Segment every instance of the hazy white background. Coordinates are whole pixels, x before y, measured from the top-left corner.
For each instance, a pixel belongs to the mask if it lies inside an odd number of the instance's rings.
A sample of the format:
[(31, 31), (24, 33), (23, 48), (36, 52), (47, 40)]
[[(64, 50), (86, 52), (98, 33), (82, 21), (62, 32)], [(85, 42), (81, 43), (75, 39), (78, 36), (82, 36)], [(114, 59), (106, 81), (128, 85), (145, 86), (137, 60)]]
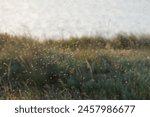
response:
[(17, 34), (30, 33), (34, 36), (43, 37), (41, 36), (52, 37), (62, 37), (87, 35), (98, 34), (109, 35), (114, 34), (121, 31), (125, 32), (142, 33), (150, 33), (150, 0), (0, 0), (0, 32), (7, 32)]

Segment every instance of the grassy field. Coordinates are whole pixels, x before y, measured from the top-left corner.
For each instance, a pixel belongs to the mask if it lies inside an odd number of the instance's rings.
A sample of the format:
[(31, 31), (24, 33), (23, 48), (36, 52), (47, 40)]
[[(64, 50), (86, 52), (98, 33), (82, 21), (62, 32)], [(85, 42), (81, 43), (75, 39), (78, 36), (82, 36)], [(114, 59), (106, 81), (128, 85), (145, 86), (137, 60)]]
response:
[(115, 36), (110, 38), (110, 39), (98, 36), (88, 37), (73, 37), (68, 40), (53, 40), (37, 41), (37, 40), (27, 36), (18, 36), (10, 35), (5, 33), (1, 33), (0, 36), (0, 99), (150, 99), (150, 35), (141, 35), (137, 36), (132, 34), (119, 34)]

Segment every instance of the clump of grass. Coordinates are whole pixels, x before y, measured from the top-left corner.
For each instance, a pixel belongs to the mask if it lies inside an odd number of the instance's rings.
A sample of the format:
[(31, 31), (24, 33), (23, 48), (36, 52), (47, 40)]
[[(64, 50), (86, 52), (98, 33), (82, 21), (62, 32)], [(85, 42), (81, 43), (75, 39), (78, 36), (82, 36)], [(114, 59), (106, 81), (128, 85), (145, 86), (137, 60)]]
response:
[(112, 48), (117, 49), (150, 49), (150, 38), (149, 38), (150, 36), (146, 35), (144, 35), (136, 36), (132, 34), (129, 35), (125, 34), (119, 34), (115, 36), (112, 40), (110, 44)]
[(70, 40), (52, 40), (38, 41), (30, 37), (22, 36), (15, 36), (11, 35), (4, 33), (6, 34), (0, 34), (0, 99), (150, 99), (150, 57), (150, 36), (146, 35), (137, 36), (132, 34), (129, 35), (125, 34), (119, 34), (111, 39), (106, 38), (97, 36), (98, 37), (86, 37), (86, 36), (79, 38), (72, 37)]

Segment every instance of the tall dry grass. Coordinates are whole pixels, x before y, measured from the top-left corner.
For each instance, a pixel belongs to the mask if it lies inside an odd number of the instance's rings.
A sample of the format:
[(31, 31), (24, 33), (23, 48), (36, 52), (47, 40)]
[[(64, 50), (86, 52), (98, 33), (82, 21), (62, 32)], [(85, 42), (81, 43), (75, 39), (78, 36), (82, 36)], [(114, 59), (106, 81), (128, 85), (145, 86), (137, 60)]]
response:
[(0, 99), (150, 99), (150, 36), (146, 35), (142, 35), (138, 36), (131, 34), (130, 35), (124, 34), (119, 34), (109, 39), (100, 36), (94, 37), (86, 37), (86, 36), (79, 38), (73, 37), (68, 40), (53, 40), (37, 41), (36, 39), (26, 36), (17, 36), (1, 33), (0, 36)]

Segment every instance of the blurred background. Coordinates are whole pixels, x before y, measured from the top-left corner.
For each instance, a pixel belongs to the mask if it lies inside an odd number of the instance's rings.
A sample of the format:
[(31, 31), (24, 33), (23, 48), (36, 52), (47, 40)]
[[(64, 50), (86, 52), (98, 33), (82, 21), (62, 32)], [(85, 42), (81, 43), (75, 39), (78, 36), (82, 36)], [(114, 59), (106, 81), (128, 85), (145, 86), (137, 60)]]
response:
[(149, 13), (150, 9), (150, 0), (125, 0), (127, 1), (121, 0), (0, 0), (0, 32), (6, 32), (14, 34), (26, 34), (39, 37), (52, 37), (50, 38), (64, 37), (66, 38), (71, 36), (96, 35), (111, 36), (115, 34), (120, 32), (133, 33), (150, 33), (150, 17)]

